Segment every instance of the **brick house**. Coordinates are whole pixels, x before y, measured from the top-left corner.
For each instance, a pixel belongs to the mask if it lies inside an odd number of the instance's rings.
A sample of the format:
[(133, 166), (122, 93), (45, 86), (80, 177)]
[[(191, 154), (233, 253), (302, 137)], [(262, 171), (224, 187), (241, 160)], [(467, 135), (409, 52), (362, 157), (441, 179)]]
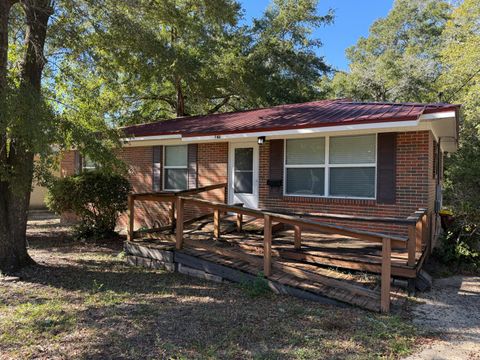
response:
[[(339, 99), (279, 106), (255, 110), (187, 117), (133, 126), (124, 128), (125, 142), (118, 155), (129, 167), (129, 176), (134, 192), (152, 192), (200, 187), (224, 182), (229, 184), (227, 194), (217, 189), (204, 195), (210, 199), (242, 204), (247, 207), (294, 213), (352, 215), (356, 216), (405, 218), (419, 208), (427, 208), (431, 214), (438, 212), (441, 202), (442, 156), (456, 150), (458, 133), (459, 105), (433, 104), (362, 103)], [(164, 222), (168, 214), (168, 210), (151, 202), (136, 205), (136, 228)], [(75, 151), (66, 153), (61, 164), (62, 175), (69, 175), (92, 166)], [(391, 233), (404, 233), (405, 229), (399, 226), (365, 222), (353, 226)], [(348, 225), (350, 220), (337, 218), (329, 221)], [(203, 210), (189, 209), (190, 217)], [(123, 216), (120, 225), (125, 225), (127, 217)]]

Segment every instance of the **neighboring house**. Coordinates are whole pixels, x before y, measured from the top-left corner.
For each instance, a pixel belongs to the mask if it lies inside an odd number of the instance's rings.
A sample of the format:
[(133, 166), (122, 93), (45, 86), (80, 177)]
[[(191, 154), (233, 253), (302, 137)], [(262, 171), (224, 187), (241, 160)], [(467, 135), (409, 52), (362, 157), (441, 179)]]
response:
[[(34, 179), (32, 186), (32, 191), (30, 196), (29, 209), (34, 210), (44, 210), (47, 208), (45, 200), (47, 193), (47, 188), (39, 185)], [(56, 169), (53, 173), (54, 176), (60, 176), (60, 172)], [(34, 161), (39, 160), (38, 155), (34, 157)]]
[(32, 209), (45, 209), (46, 207), (45, 198), (47, 193), (47, 189), (35, 183), (34, 182), (30, 198), (29, 208)]
[[(247, 207), (297, 213), (324, 213), (405, 218), (419, 208), (428, 208), (430, 212), (439, 210), (441, 199), (442, 160), (444, 153), (455, 151), (457, 146), (459, 111), (459, 105), (437, 104), (358, 103), (346, 100), (326, 100), (253, 110), (181, 118), (123, 128), (126, 141), (118, 156), (130, 166), (130, 179), (134, 192), (146, 192), (192, 188), (228, 182), (228, 203), (242, 203)], [(152, 203), (143, 203), (136, 213), (137, 227), (152, 224), (165, 218), (165, 211)], [(62, 162), (62, 175), (68, 175), (80, 170), (84, 162), (75, 150), (66, 154)], [(395, 233), (406, 231), (403, 227), (365, 222), (354, 226)], [(222, 192), (217, 190), (207, 196), (211, 199), (224, 200)], [(335, 219), (336, 223), (349, 223)]]

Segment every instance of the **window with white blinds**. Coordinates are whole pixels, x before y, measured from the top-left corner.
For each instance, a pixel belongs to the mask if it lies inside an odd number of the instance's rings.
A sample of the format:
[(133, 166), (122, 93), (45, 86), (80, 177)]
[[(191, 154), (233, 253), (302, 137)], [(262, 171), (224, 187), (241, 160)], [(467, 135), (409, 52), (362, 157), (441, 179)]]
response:
[(286, 193), (294, 195), (304, 195), (323, 196), (325, 191), (325, 138), (296, 139), (286, 140), (286, 158), (285, 162), (286, 172)]
[(174, 145), (170, 146), (165, 146), (164, 157), (164, 190), (183, 190), (187, 189), (188, 167), (188, 151), (187, 145)]
[(369, 135), (325, 137), (302, 139), (292, 139), (286, 140), (285, 163), (285, 186), (284, 191), (286, 195), (319, 196), (353, 198), (375, 198), (376, 194), (376, 134)]

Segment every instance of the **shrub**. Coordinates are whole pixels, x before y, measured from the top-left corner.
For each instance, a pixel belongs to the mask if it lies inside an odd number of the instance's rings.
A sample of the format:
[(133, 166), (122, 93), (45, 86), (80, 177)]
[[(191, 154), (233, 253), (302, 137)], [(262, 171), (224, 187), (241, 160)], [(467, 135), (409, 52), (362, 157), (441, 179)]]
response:
[(80, 223), (77, 227), (77, 235), (84, 237), (103, 237), (113, 235), (115, 227), (119, 214), (127, 209), (127, 197), (131, 188), (128, 180), (121, 176), (96, 170), (82, 173), (78, 175), (63, 178), (55, 180), (50, 186), (46, 201), (49, 209), (57, 213), (72, 212), (80, 218)]
[(440, 238), (440, 246), (434, 250), (434, 254), (444, 265), (453, 266), (458, 270), (476, 271), (480, 270), (480, 234), (477, 233), (477, 228), (463, 225), (457, 220), (450, 225), (448, 229)]

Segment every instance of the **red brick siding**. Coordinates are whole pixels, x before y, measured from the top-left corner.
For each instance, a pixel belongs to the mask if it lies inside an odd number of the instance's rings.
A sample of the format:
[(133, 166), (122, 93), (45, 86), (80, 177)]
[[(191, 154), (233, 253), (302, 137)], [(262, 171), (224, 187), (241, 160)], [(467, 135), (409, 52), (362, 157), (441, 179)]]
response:
[[(228, 175), (228, 143), (206, 143), (198, 145), (197, 163), (198, 169), (198, 186), (200, 187), (220, 183), (226, 183)], [(136, 193), (147, 192), (152, 192), (153, 170), (153, 147), (149, 146), (143, 147), (125, 147), (118, 151), (118, 157), (125, 162), (128, 168), (128, 178), (132, 186), (132, 190)], [(156, 202), (151, 202), (137, 201), (135, 204), (135, 228), (144, 227), (151, 227), (156, 224), (163, 225), (167, 224), (170, 220), (168, 210), (171, 204), (163, 204)], [(61, 172), (62, 176), (74, 175), (75, 171), (74, 156), (74, 151), (70, 151), (65, 154), (61, 163)], [(224, 201), (224, 189), (217, 189), (202, 194), (200, 197), (214, 201)], [(201, 209), (188, 205), (185, 210), (186, 214), (186, 219), (210, 212), (212, 210), (205, 209)], [(119, 217), (119, 226), (125, 228), (128, 221), (127, 214), (125, 213)], [(71, 221), (75, 219), (70, 215), (64, 214), (63, 221)]]
[[(208, 143), (198, 144), (197, 162), (198, 180), (198, 186), (200, 187), (222, 183), (226, 183), (228, 178), (228, 143), (223, 142), (221, 143)], [(224, 202), (226, 195), (224, 189), (217, 189), (202, 193), (198, 196), (206, 200)], [(189, 205), (186, 209), (186, 217), (191, 218), (210, 213), (212, 213), (212, 210), (207, 208), (200, 208), (196, 206)]]
[(75, 174), (75, 152), (73, 151), (69, 151), (64, 154), (64, 155), (61, 162), (61, 168), (60, 173), (62, 178), (63, 177), (69, 176)]
[[(434, 143), (431, 131), (397, 133), (397, 153), (396, 204), (379, 204), (374, 200), (363, 200), (316, 198), (286, 196), (270, 197), (267, 182), (269, 175), (269, 141), (260, 146), (260, 170), (259, 206), (263, 209), (296, 211), (301, 212), (316, 212), (372, 216), (385, 216), (405, 218), (422, 206), (433, 210), (435, 193), (435, 180), (433, 176), (433, 155)], [(198, 187), (227, 182), (228, 177), (228, 142), (198, 144), (197, 164), (198, 168)], [(152, 146), (146, 147), (126, 147), (119, 151), (119, 158), (125, 161), (129, 168), (129, 179), (135, 192), (152, 192), (153, 156)], [(151, 226), (157, 221), (161, 224), (165, 224), (168, 218), (167, 208), (152, 202), (137, 202), (136, 207), (136, 227)], [(359, 222), (335, 221), (335, 223), (378, 231), (405, 234), (405, 226), (385, 226), (385, 224), (372, 224)], [(74, 159), (73, 152), (68, 152), (62, 162), (62, 176), (74, 174)], [(202, 194), (202, 198), (218, 201), (224, 201), (223, 188)], [(204, 209), (186, 208), (187, 218), (208, 212)], [(122, 215), (119, 226), (126, 226), (126, 216)]]
[[(228, 157), (228, 143), (211, 143), (209, 144), (199, 144), (197, 156), (198, 182), (199, 187), (225, 182), (227, 181)], [(152, 192), (153, 165), (152, 161), (153, 157), (153, 151), (152, 147), (132, 147), (122, 149), (120, 157), (129, 166), (129, 176), (134, 192)], [(168, 224), (170, 220), (169, 213), (170, 204), (154, 202), (136, 202), (135, 210), (136, 214), (135, 219), (136, 228), (141, 227), (152, 227), (157, 221), (159, 225)], [(211, 212), (209, 209), (202, 209), (188, 204), (185, 209), (185, 218), (188, 219)], [(202, 194), (200, 197), (214, 201), (224, 201), (224, 191), (221, 189), (210, 191)], [(127, 223), (127, 217), (124, 213), (120, 219), (119, 226), (125, 227)]]

